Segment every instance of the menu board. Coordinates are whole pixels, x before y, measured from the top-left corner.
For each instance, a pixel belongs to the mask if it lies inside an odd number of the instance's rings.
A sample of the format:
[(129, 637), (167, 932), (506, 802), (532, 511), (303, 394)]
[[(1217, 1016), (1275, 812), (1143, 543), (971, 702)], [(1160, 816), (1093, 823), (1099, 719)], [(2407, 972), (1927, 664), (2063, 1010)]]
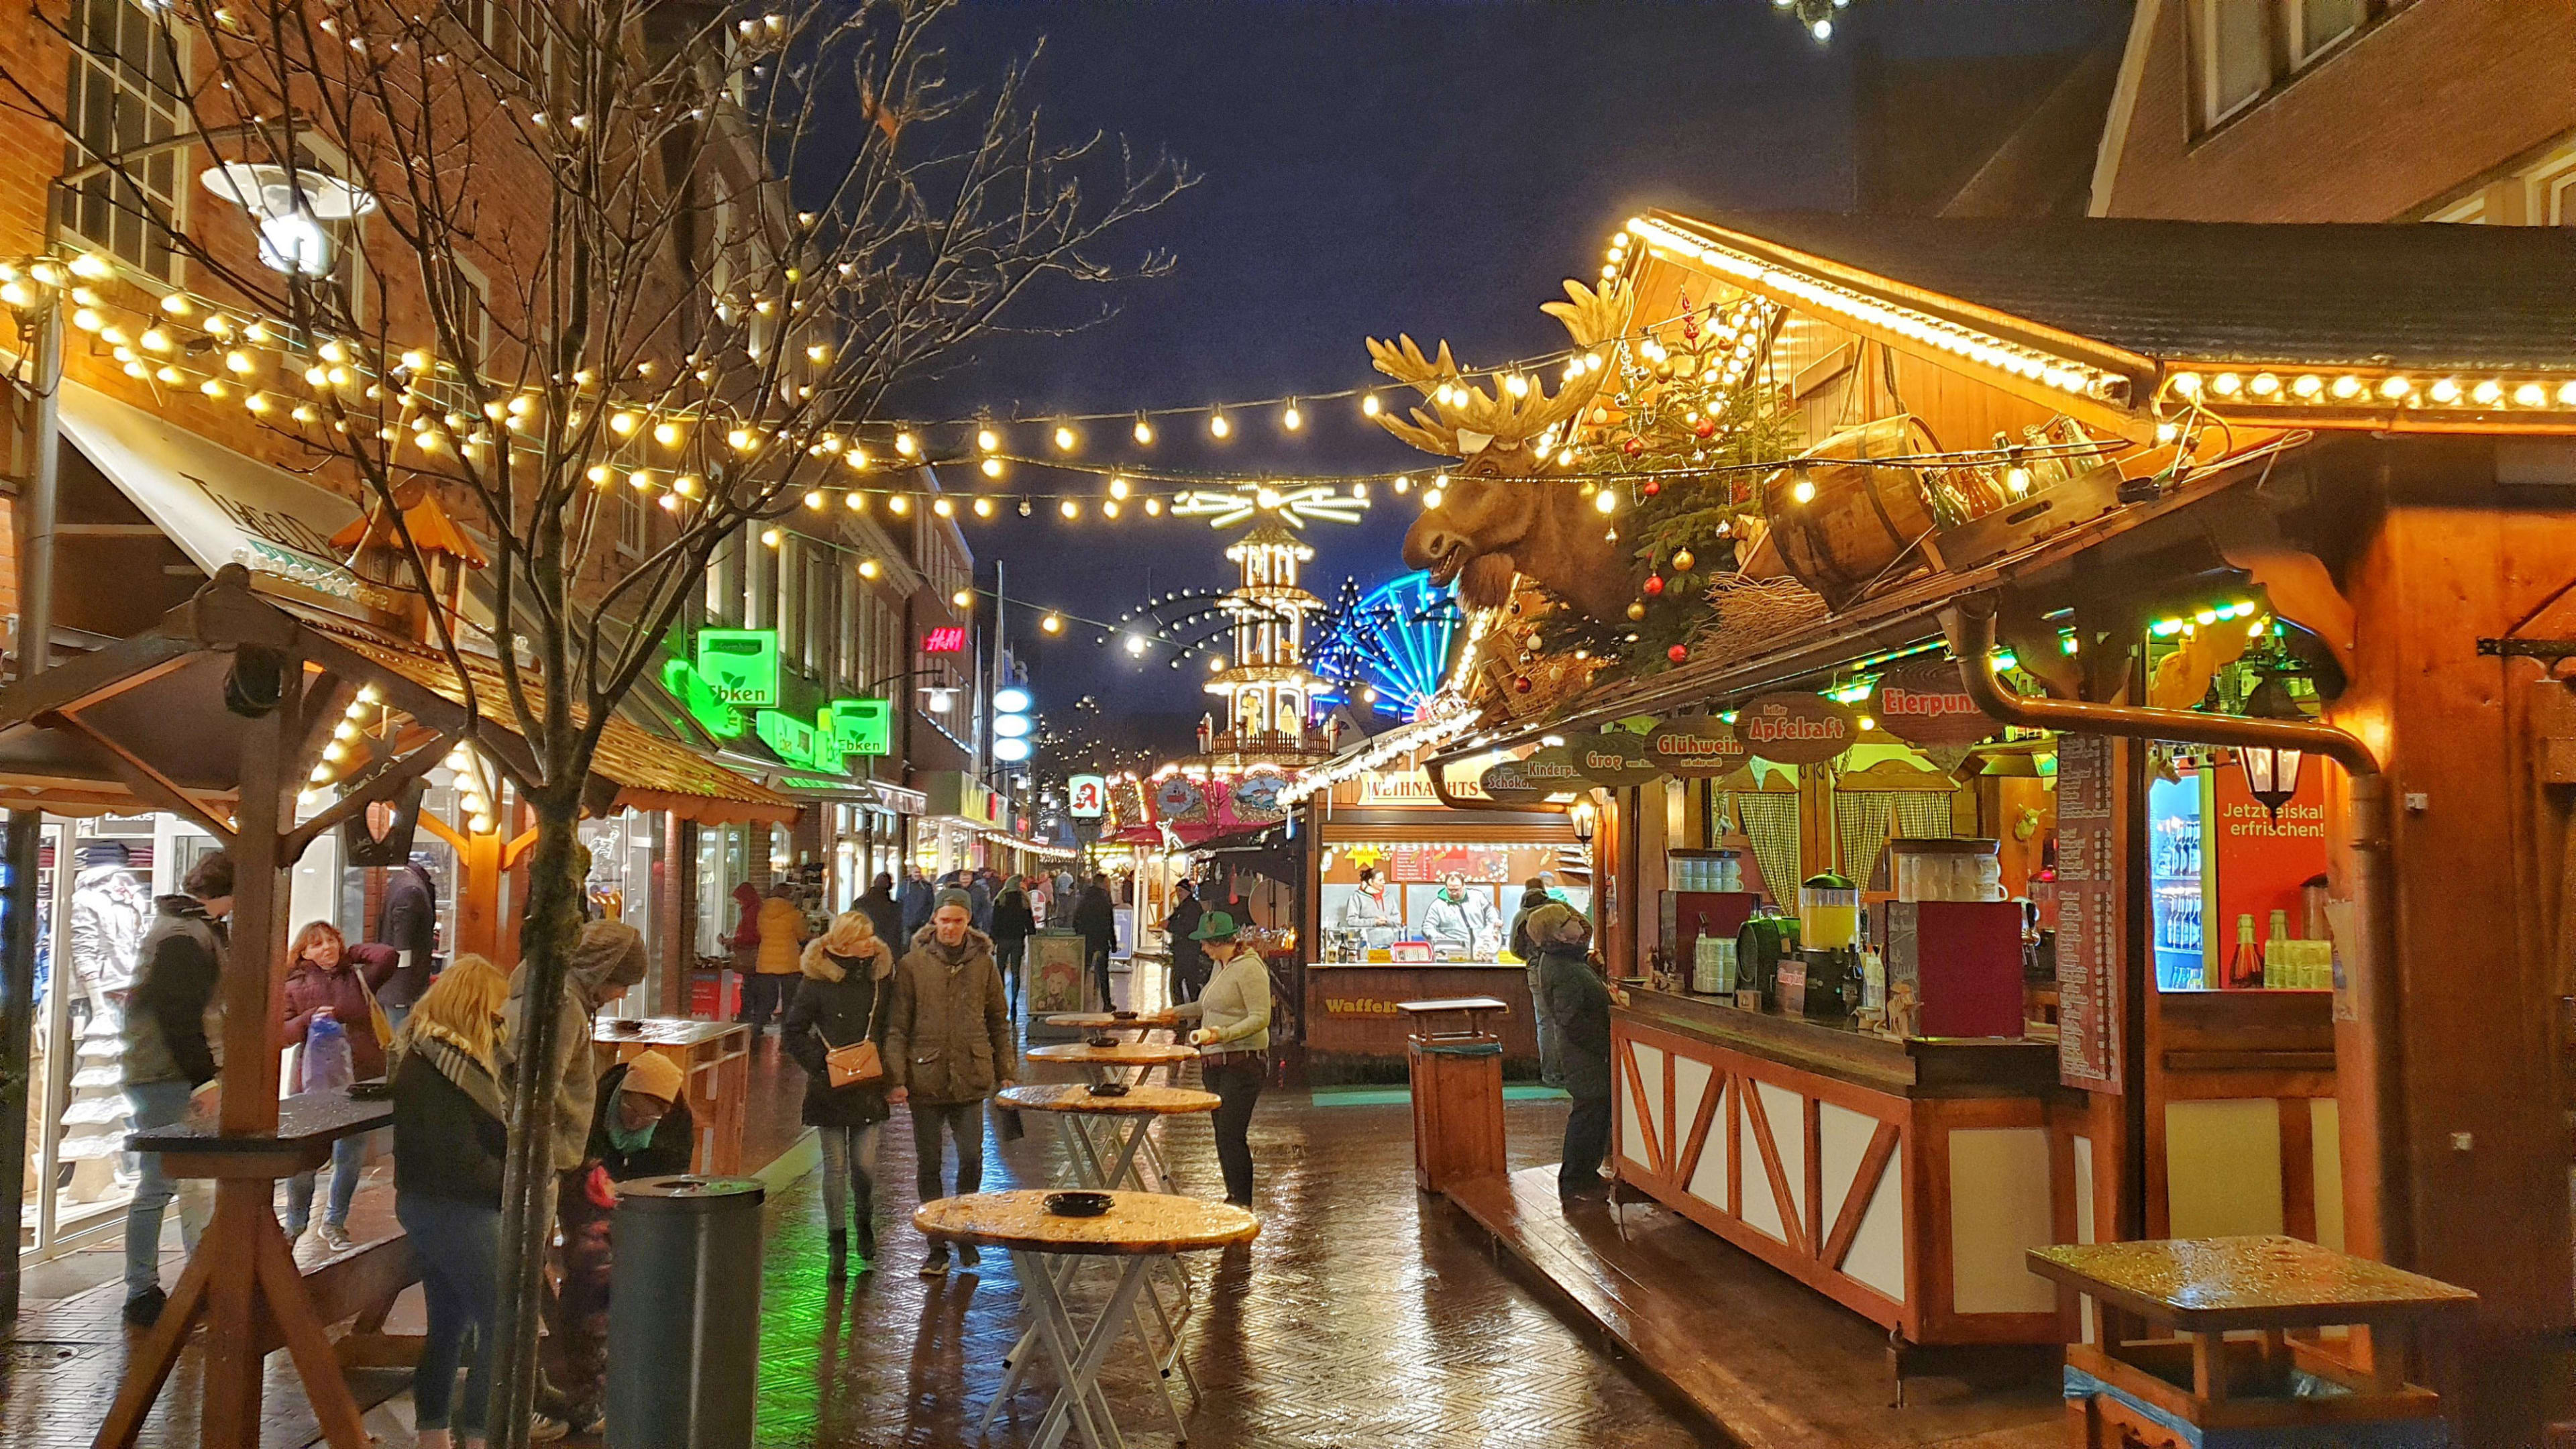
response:
[(1396, 882), (1436, 883), (1452, 872), (1460, 873), (1470, 883), (1502, 883), (1510, 881), (1508, 850), (1439, 844), (1407, 844), (1394, 846), (1389, 863), (1389, 877)]
[(2114, 780), (2117, 756), (2109, 737), (2062, 733), (2057, 741), (2057, 913), (2056, 968), (2059, 991), (2060, 1069), (2063, 1085), (2094, 1091), (2116, 1092), (2121, 1089), (2124, 985), (2122, 968), (2123, 920)]

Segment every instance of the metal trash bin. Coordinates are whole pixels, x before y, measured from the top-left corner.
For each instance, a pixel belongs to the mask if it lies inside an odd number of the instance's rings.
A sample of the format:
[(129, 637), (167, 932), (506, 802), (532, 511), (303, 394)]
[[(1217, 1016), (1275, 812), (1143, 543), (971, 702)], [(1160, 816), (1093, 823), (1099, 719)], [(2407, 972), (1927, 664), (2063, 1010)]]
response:
[(751, 1444), (755, 1422), (762, 1257), (761, 1211), (766, 1187), (754, 1178), (679, 1175), (620, 1183), (612, 1227), (614, 1253), (607, 1350), (606, 1437), (613, 1449), (740, 1449)]

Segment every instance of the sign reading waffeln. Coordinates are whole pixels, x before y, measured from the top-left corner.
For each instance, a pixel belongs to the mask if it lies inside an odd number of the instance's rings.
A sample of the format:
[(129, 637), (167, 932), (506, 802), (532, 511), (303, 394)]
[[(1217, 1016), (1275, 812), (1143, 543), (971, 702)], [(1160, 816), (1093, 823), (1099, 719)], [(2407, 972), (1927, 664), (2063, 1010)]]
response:
[(1958, 664), (1943, 657), (1908, 662), (1891, 669), (1876, 681), (1867, 709), (1879, 728), (1895, 739), (1919, 746), (1968, 746), (1987, 740), (2001, 729), (2001, 723), (1985, 713), (1965, 690)]
[(1856, 742), (1859, 731), (1855, 713), (1839, 702), (1809, 693), (1785, 692), (1760, 696), (1740, 708), (1733, 729), (1753, 756), (1775, 763), (1797, 765), (1824, 763), (1841, 756)]
[(1596, 784), (1615, 787), (1642, 784), (1660, 777), (1661, 770), (1647, 755), (1644, 737), (1619, 731), (1570, 736), (1565, 746), (1578, 778)]
[(1646, 737), (1645, 748), (1649, 759), (1663, 772), (1681, 778), (1706, 778), (1729, 774), (1743, 764), (1751, 752), (1729, 724), (1711, 715), (1666, 721)]

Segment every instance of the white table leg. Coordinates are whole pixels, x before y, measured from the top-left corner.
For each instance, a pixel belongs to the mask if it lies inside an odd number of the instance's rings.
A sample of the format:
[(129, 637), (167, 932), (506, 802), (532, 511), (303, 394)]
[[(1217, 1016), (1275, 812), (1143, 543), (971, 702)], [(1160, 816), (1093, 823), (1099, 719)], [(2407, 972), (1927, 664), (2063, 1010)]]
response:
[[(1081, 1334), (1078, 1348), (1067, 1358), (1058, 1340), (1075, 1326), (1053, 1279), (1041, 1274), (1039, 1291), (1046, 1295), (1050, 1347), (1067, 1379), (1033, 1441), (1034, 1449), (1055, 1449), (1077, 1416), (1087, 1419), (1088, 1400), (1101, 1395), (1103, 1427), (1112, 1449), (1123, 1449), (1124, 1441), (1098, 1388), (1098, 1373), (1111, 1347), (1125, 1335), (1145, 1274), (1145, 1258), (1132, 1256), (1123, 1262), (1118, 1286), (1087, 1334)], [(1098, 1449), (1100, 1439), (1088, 1439)]]
[(1104, 1443), (1100, 1425), (1095, 1423), (1088, 1395), (1076, 1393), (1080, 1332), (1058, 1290), (1050, 1255), (1013, 1251), (1014, 1263), (1036, 1322), (1031, 1325), (1057, 1367), (1062, 1384), (1040, 1422), (1036, 1443), (1049, 1449), (1060, 1442), (1067, 1427), (1078, 1423), (1088, 1449), (1106, 1449), (1109, 1443), (1124, 1449), (1113, 1423), (1108, 1426), (1109, 1439)]

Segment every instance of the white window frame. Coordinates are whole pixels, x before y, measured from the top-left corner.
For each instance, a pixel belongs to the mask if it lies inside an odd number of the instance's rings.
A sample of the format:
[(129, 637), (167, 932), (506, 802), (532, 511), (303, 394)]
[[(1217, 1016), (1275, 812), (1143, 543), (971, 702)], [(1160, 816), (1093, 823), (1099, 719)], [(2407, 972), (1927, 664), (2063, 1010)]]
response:
[(2526, 217), (2533, 225), (2576, 226), (2576, 140), (2571, 140), (2551, 151), (2526, 171), (2524, 176)]
[[(2281, 19), (2278, 0), (2196, 0), (2189, 19), (2203, 130), (2212, 130), (2259, 103), (2279, 83), (2272, 66), (2272, 42)], [(2220, 100), (2220, 7), (2228, 5), (2257, 5), (2265, 17), (2264, 56), (2265, 80), (2244, 97), (2222, 108)]]
[(2306, 0), (2285, 0), (2290, 70), (2295, 74), (2310, 68), (2367, 27), (2373, 18), (2368, 0), (2363, 0), (2358, 16), (2351, 25), (2331, 35), (2314, 39), (2306, 34), (2307, 12)]
[(2488, 203), (2485, 193), (2482, 189), (2428, 218), (2430, 222), (2458, 224), (2485, 224), (2488, 220)]
[[(130, 202), (119, 203), (120, 194), (139, 191), (144, 211), (160, 210), (175, 235), (185, 231), (189, 198), (187, 148), (178, 148), (141, 163), (147, 169), (166, 160), (172, 177), (167, 193), (131, 185), (124, 177), (102, 176), (73, 190), (65, 202), (64, 232), (85, 246), (103, 252), (157, 284), (173, 287), (183, 284), (183, 259), (174, 243), (163, 241), (163, 267), (154, 268), (150, 218), (129, 216)], [(68, 47), (65, 100), (66, 115), (78, 125), (87, 106), (88, 86), (104, 84), (110, 92), (107, 150), (89, 152), (82, 141), (66, 136), (66, 171), (88, 165), (104, 156), (180, 135), (191, 129), (183, 105), (174, 98), (155, 97), (148, 76), (131, 80), (123, 63), (104, 63), (77, 45)], [(158, 46), (163, 15), (138, 0), (76, 0), (67, 25), (76, 36), (84, 34), (85, 14), (93, 5), (113, 6), (119, 26), (143, 24)], [(94, 235), (82, 229), (80, 215), (90, 185), (104, 186), (109, 208), (107, 235)], [(127, 144), (115, 140), (130, 106), (145, 112), (142, 134)], [(174, 61), (173, 86), (185, 87), (188, 56), (183, 42)], [(120, 246), (114, 234), (127, 219), (137, 228), (132, 251)]]

